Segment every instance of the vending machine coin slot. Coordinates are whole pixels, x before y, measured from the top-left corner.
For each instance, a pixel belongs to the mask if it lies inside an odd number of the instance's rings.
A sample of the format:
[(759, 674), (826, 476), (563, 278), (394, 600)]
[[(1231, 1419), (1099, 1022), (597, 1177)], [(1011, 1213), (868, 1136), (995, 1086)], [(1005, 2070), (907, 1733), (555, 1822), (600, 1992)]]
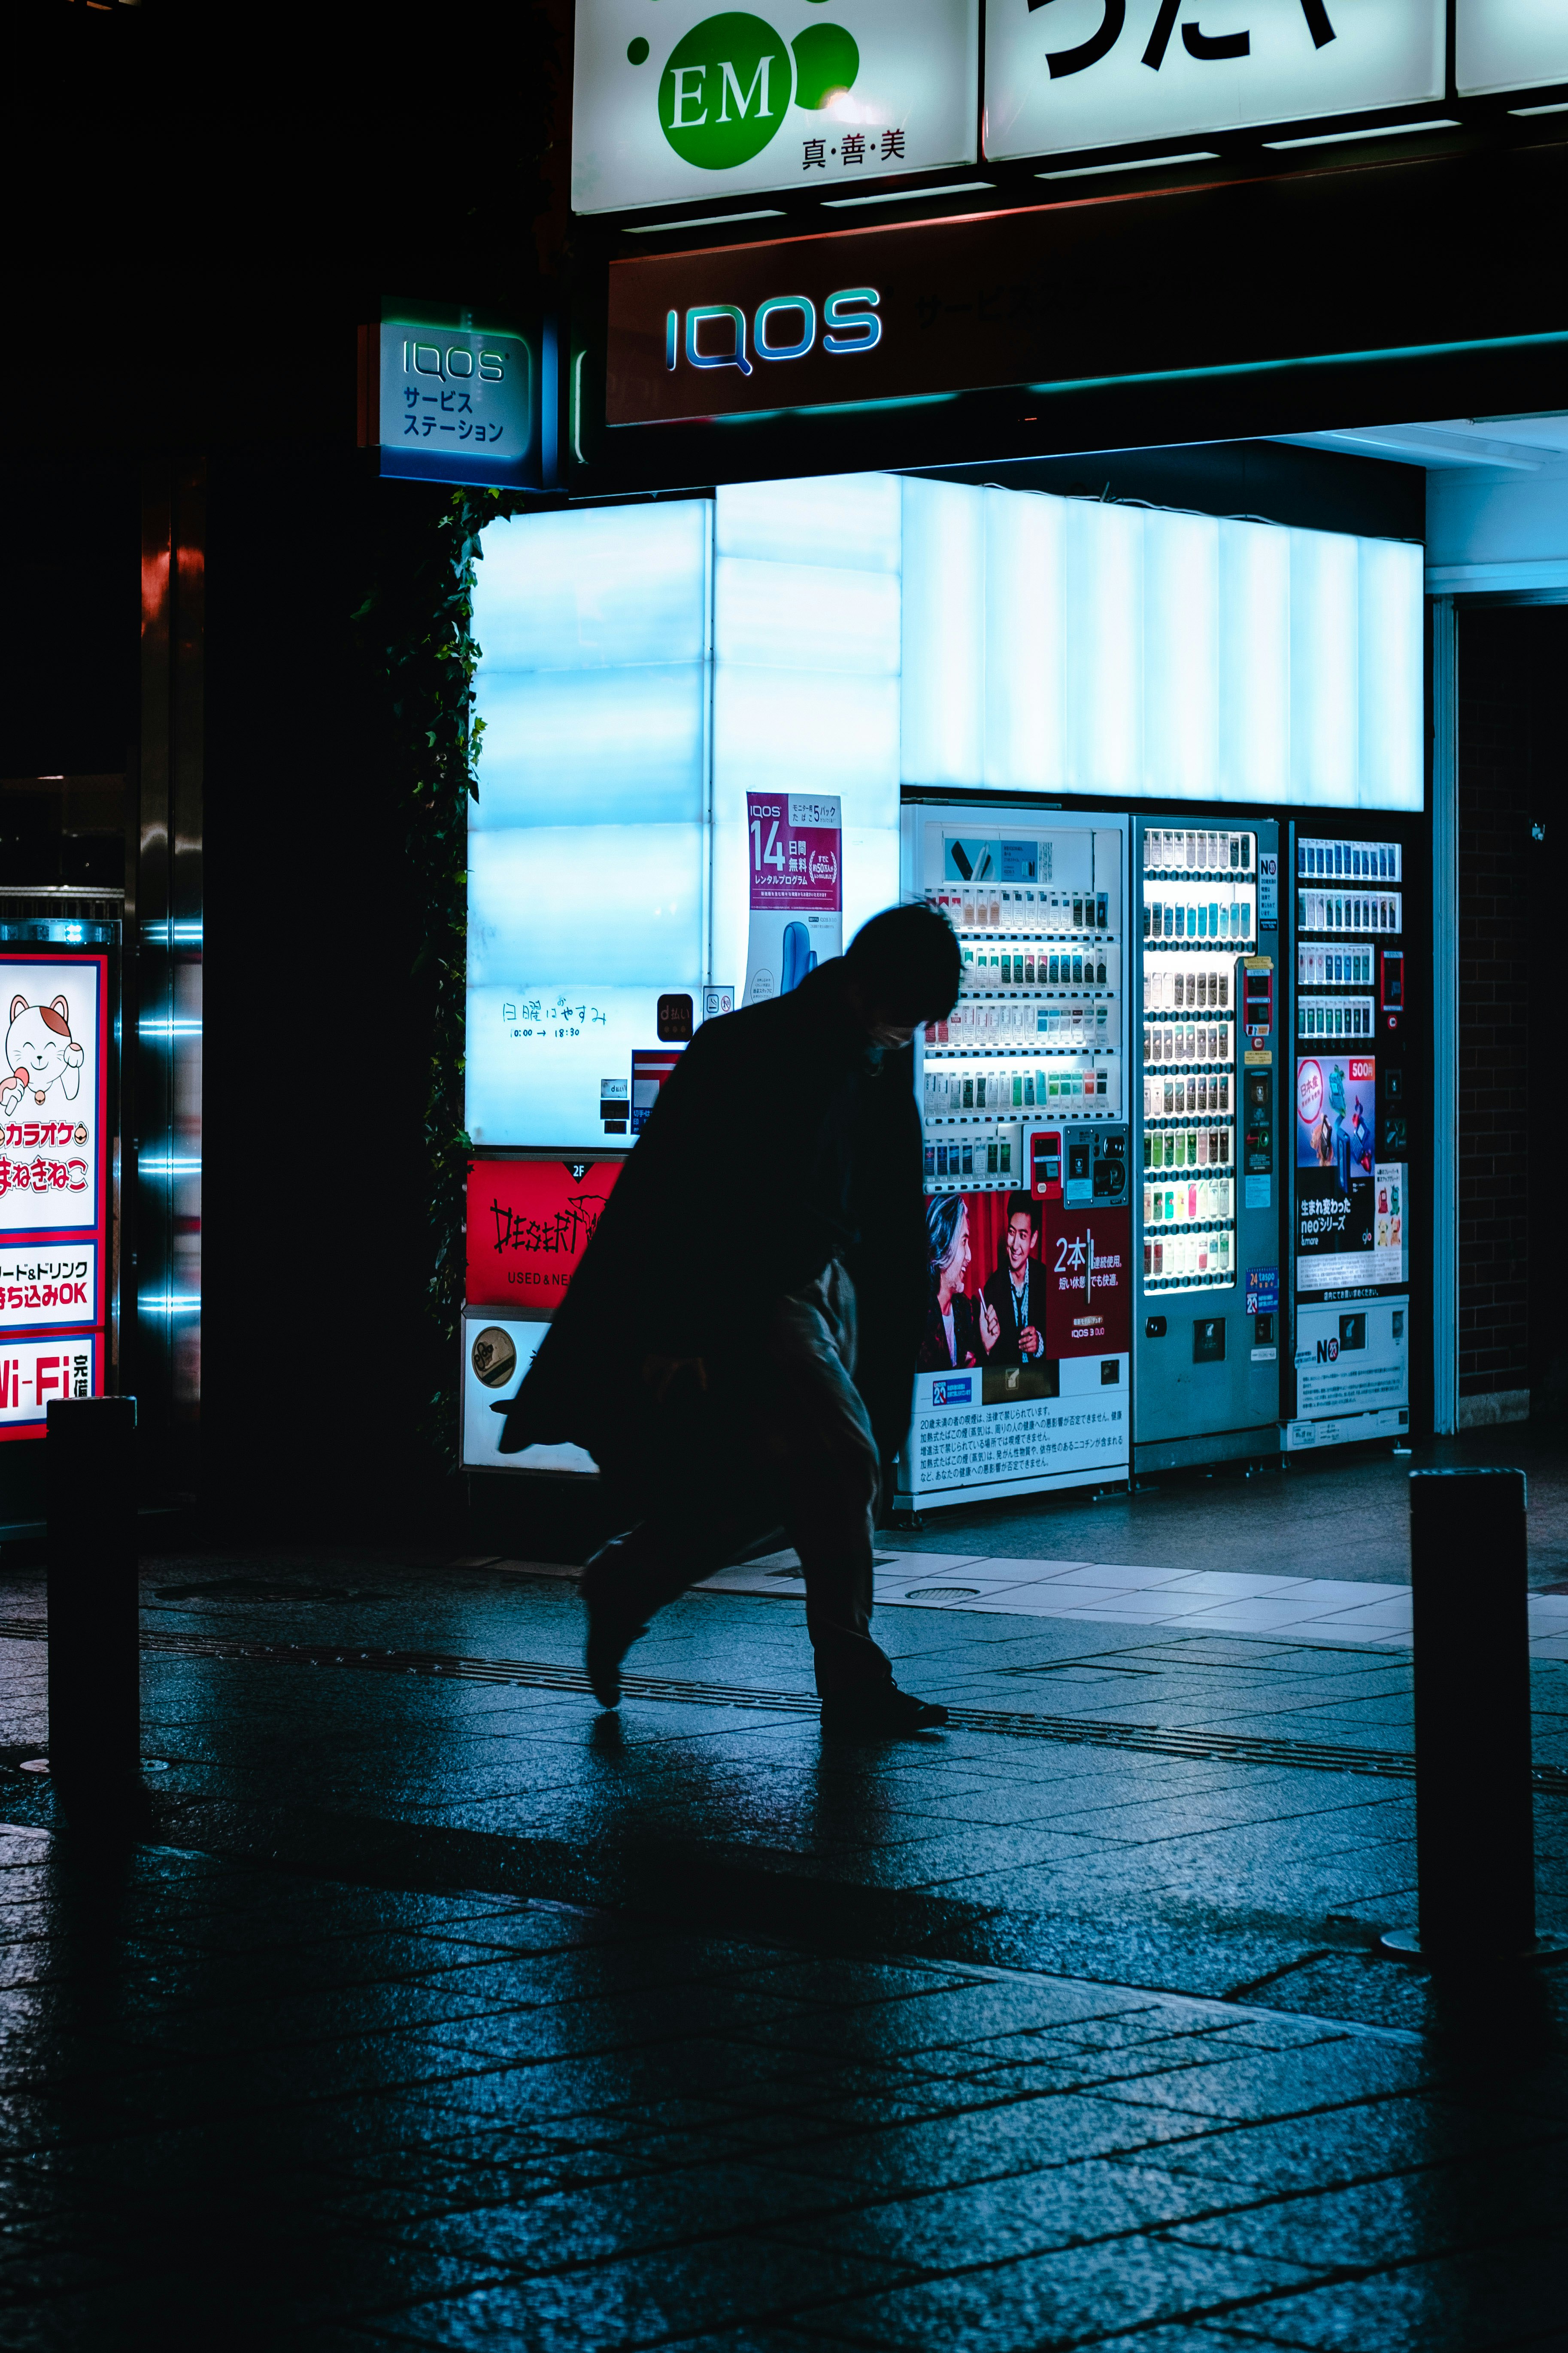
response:
[(1087, 1207), (1092, 1205), (1095, 1196), (1094, 1173), (1094, 1135), (1084, 1132), (1068, 1132), (1065, 1137), (1066, 1155), (1064, 1198), (1068, 1207)]
[(1035, 1198), (1058, 1202), (1062, 1197), (1061, 1169), (1062, 1158), (1062, 1140), (1059, 1133), (1053, 1131), (1036, 1131), (1031, 1137), (1030, 1187)]
[(1163, 1338), (1167, 1333), (1168, 1325), (1166, 1316), (1155, 1314), (1148, 1316), (1145, 1323), (1145, 1337), (1152, 1340)]
[(1226, 1318), (1220, 1317), (1194, 1318), (1193, 1356), (1194, 1365), (1223, 1363), (1226, 1357)]
[(1404, 951), (1381, 950), (1381, 1005), (1383, 1012), (1389, 1018), (1388, 1024), (1391, 1029), (1397, 1028), (1399, 1018), (1405, 1011), (1405, 969)]

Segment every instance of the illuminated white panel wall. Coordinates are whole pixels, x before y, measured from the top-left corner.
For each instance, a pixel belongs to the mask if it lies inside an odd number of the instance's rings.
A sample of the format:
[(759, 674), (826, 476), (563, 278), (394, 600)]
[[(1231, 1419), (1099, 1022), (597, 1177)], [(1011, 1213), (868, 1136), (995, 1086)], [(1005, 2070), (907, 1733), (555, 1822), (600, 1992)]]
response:
[(719, 983), (743, 984), (749, 900), (745, 797), (749, 790), (837, 793), (843, 803), (845, 938), (871, 913), (898, 899), (901, 521), (899, 480), (873, 475), (721, 487), (716, 500), (712, 776), (711, 974)]
[(1214, 796), (1219, 767), (1221, 601), (1220, 587), (1220, 524), (1211, 516), (1163, 514), (1142, 518), (1143, 778), (1146, 790), (1163, 797), (1184, 798)]
[(1423, 744), (1425, 679), (1423, 549), (1398, 543), (1364, 539), (1358, 542), (1359, 804), (1363, 807), (1419, 811), (1423, 806), (1425, 776)]
[(992, 488), (984, 491), (985, 587), (984, 633), (984, 783), (996, 790), (1047, 790), (1058, 784), (1064, 771), (1065, 630), (1064, 627), (1065, 502), (1058, 499)]
[(655, 999), (662, 990), (698, 991), (703, 979), (710, 664), (710, 501), (682, 501), (500, 521), (485, 529), (473, 626), (483, 657), (477, 677), (477, 709), (486, 724), (469, 824), (468, 1126), (476, 1142), (583, 1146), (600, 1139), (599, 1081), (628, 1077), (631, 1048), (657, 1042)]
[(903, 482), (903, 689), (901, 701), (902, 776), (907, 783), (940, 786), (973, 786), (984, 775), (985, 630), (989, 612), (985, 565), (985, 492), (966, 485), (911, 479)]
[(913, 481), (904, 484), (902, 778), (907, 785), (1348, 807), (1419, 808), (1422, 801), (1422, 580), (1420, 550), (1394, 543), (958, 484)]
[(1225, 520), (1219, 523), (1219, 733), (1215, 797), (1223, 801), (1277, 802), (1288, 798), (1290, 769), (1290, 533), (1285, 528)]
[(1067, 727), (1064, 784), (1075, 793), (1134, 795), (1150, 789), (1143, 777), (1143, 511), (1131, 507), (1075, 500), (1066, 501), (1067, 556), (1066, 630)]
[(1348, 536), (1292, 529), (1290, 535), (1291, 695), (1290, 700), (1290, 800), (1308, 806), (1355, 806), (1358, 797), (1359, 578), (1357, 541)]

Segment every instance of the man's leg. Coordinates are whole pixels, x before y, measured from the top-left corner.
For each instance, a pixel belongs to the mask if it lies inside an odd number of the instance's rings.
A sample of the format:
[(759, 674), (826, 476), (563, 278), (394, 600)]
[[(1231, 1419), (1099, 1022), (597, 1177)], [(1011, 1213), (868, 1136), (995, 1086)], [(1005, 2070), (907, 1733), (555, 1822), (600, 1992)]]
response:
[(819, 1282), (781, 1303), (766, 1350), (771, 1375), (762, 1404), (761, 1449), (781, 1473), (785, 1525), (802, 1559), (817, 1688), (824, 1700), (824, 1726), (886, 1731), (913, 1730), (945, 1720), (945, 1713), (896, 1691), (890, 1663), (869, 1632), (873, 1593), (874, 1529), (879, 1482), (879, 1458), (867, 1411), (852, 1379), (855, 1346), (854, 1296), (848, 1276), (835, 1263)]
[(585, 1662), (595, 1694), (606, 1708), (619, 1704), (619, 1670), (626, 1652), (659, 1609), (726, 1563), (769, 1523), (766, 1501), (739, 1472), (736, 1432), (726, 1411), (707, 1409), (707, 1395), (687, 1386), (665, 1396), (651, 1414), (647, 1443), (618, 1482), (646, 1506), (647, 1517), (603, 1546), (585, 1566), (581, 1588), (589, 1620)]

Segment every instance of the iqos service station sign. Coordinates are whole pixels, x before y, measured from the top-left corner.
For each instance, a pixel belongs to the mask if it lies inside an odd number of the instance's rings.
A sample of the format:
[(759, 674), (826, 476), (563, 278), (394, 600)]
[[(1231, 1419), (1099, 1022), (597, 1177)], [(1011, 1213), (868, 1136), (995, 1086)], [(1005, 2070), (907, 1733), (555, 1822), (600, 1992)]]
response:
[(713, 9), (700, 0), (577, 0), (572, 184), (574, 209), (586, 214), (805, 185), (849, 195), (891, 175), (974, 162), (976, 152), (980, 0), (762, 0), (767, 14)]
[(986, 26), (985, 153), (999, 160), (1312, 118), (1442, 99), (1445, 86), (1445, 0), (989, 0)]

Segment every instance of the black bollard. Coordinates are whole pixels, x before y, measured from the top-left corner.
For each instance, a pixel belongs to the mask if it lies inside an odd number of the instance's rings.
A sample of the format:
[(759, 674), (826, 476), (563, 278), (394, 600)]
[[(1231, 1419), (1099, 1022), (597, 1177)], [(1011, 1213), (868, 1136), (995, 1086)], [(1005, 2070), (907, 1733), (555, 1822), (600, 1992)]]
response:
[(1536, 1950), (1525, 1475), (1515, 1469), (1415, 1472), (1410, 1474), (1419, 1936), (1395, 1934), (1384, 1941), (1438, 1963), (1498, 1960)]
[(67, 1810), (83, 1818), (122, 1814), (140, 1787), (140, 1676), (134, 1398), (53, 1400), (47, 1414), (48, 1680), (50, 1778)]

